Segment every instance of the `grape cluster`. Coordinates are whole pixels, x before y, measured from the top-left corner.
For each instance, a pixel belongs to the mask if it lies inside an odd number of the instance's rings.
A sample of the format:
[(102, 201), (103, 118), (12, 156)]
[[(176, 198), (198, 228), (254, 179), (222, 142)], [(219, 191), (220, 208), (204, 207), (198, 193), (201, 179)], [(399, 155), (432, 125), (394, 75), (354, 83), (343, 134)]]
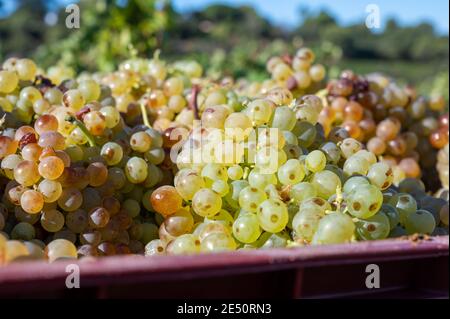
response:
[(376, 74), (361, 76), (349, 71), (344, 71), (338, 79), (331, 80), (327, 85), (326, 98), (328, 106), (321, 112), (319, 121), (323, 126), (327, 135), (342, 134), (341, 127), (351, 137), (366, 144), (369, 151), (380, 157), (392, 167), (398, 180), (407, 177), (418, 178), (422, 176), (421, 168), (427, 171), (424, 177), (428, 187), (433, 187), (437, 180), (429, 177), (438, 175), (432, 173), (436, 160), (436, 153), (433, 149), (433, 145), (441, 145), (448, 141), (448, 128), (437, 131), (438, 125), (437, 119), (445, 107), (445, 102), (441, 96), (433, 96), (429, 98), (418, 96), (414, 90), (408, 87), (402, 87), (386, 77)]
[[(166, 126), (183, 123), (192, 124), (194, 116), (185, 116), (178, 122), (172, 120), (184, 112), (193, 113), (185, 108), (187, 96), (183, 84), (203, 71), (196, 62), (188, 62), (178, 65), (174, 76), (166, 76), (168, 67), (156, 57), (145, 63), (145, 72), (141, 61), (126, 61), (116, 72), (105, 75), (81, 75), (77, 78), (54, 82), (43, 76), (31, 60), (7, 59), (0, 70), (0, 101), (2, 120), (0, 147), (2, 198), (0, 205), (0, 263), (21, 259), (45, 258), (51, 261), (61, 258), (123, 254), (144, 254), (144, 244), (159, 236), (154, 213), (149, 213), (151, 189), (157, 185), (171, 184), (173, 177), (166, 152), (167, 142), (163, 134)], [(53, 68), (53, 75), (59, 73)]]
[[(262, 83), (246, 83), (227, 78), (218, 82), (202, 76), (202, 67), (194, 61), (180, 61), (169, 64), (160, 59), (158, 51), (150, 60), (135, 58), (124, 61), (115, 72), (74, 75), (71, 70), (59, 65), (42, 72), (31, 60), (11, 58), (4, 62), (0, 71), (0, 186), (0, 263), (26, 259), (56, 259), (126, 254), (162, 255), (338, 243), (394, 237), (417, 233), (440, 235), (448, 234), (448, 201), (428, 195), (422, 182), (418, 179), (416, 150), (421, 143), (431, 148), (436, 130), (434, 113), (442, 109), (441, 100), (431, 100), (420, 104), (421, 98), (412, 98), (413, 91), (401, 89), (390, 82), (383, 84), (382, 78), (361, 79), (348, 72), (329, 84), (327, 100), (309, 93), (319, 89), (326, 74), (322, 65), (314, 63), (314, 53), (303, 47), (292, 57), (274, 57), (266, 64), (272, 78)], [(388, 151), (378, 151), (370, 141), (378, 137)], [(430, 132), (419, 137), (416, 124)], [(411, 116), (420, 112), (416, 122), (405, 124)], [(402, 158), (396, 166), (389, 165), (393, 157)], [(376, 111), (389, 112), (385, 121)], [(412, 164), (401, 163), (410, 158), (414, 159)]]
[(449, 137), (449, 115), (450, 114), (446, 113), (439, 118), (439, 128), (430, 135), (430, 143), (434, 148), (438, 149), (437, 162), (436, 167), (439, 174), (440, 179), (443, 189), (448, 191), (449, 187)]

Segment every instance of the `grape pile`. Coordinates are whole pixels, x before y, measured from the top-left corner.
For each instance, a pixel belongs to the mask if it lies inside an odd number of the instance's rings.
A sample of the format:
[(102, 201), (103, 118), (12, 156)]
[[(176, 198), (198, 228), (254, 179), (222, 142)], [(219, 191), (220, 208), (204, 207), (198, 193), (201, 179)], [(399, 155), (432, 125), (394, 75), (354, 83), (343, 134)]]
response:
[(358, 75), (350, 71), (343, 71), (339, 78), (328, 82), (326, 100), (328, 106), (321, 112), (319, 121), (323, 126), (327, 135), (342, 134), (341, 127), (351, 137), (366, 144), (368, 150), (390, 165), (394, 171), (395, 179), (399, 181), (406, 177), (418, 178), (422, 177), (421, 168), (428, 172), (423, 177), (428, 189), (437, 185), (437, 174), (434, 168), (436, 161), (436, 153), (433, 148), (443, 145), (448, 139), (448, 129), (438, 130), (438, 118), (445, 108), (445, 102), (441, 96), (433, 96), (429, 99), (418, 95), (412, 88), (400, 86), (391, 80), (378, 74), (363, 76)]
[[(203, 76), (202, 66), (192, 61), (181, 61), (169, 64), (160, 59), (157, 52), (151, 60), (134, 58), (121, 64), (116, 72), (73, 75), (70, 69), (58, 66), (42, 72), (32, 60), (11, 58), (4, 62), (0, 71), (0, 166), (1, 170), (0, 237), (0, 264), (20, 260), (74, 258), (128, 254), (154, 255), (180, 254), (274, 247), (285, 247), (381, 239), (417, 233), (442, 235), (448, 233), (448, 201), (428, 195), (416, 169), (415, 145), (422, 143), (412, 129), (401, 132), (404, 122), (399, 116), (410, 117), (419, 112), (418, 123), (432, 132), (434, 111), (442, 110), (440, 99), (412, 107), (420, 98), (411, 101), (412, 91), (401, 90), (389, 83), (383, 87), (380, 81), (355, 79), (348, 72), (329, 84), (328, 107), (320, 97), (308, 93), (320, 90), (325, 74), (324, 66), (314, 63), (314, 53), (303, 47), (292, 57), (274, 57), (266, 65), (273, 79), (261, 83), (246, 83), (227, 78), (217, 83)], [(408, 173), (406, 178), (390, 165), (389, 156), (373, 148), (372, 140), (379, 130), (389, 154), (399, 148), (405, 152), (393, 155), (414, 158), (414, 164), (397, 164)], [(390, 105), (388, 122), (376, 124), (378, 118), (375, 114), (380, 96)], [(355, 124), (359, 133), (353, 133), (349, 123)]]

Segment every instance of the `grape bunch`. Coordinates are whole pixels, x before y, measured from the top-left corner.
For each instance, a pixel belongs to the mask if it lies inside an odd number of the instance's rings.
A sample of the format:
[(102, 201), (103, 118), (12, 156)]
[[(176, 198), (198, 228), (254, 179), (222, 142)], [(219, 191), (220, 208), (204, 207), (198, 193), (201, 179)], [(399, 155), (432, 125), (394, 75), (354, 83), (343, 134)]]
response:
[[(371, 136), (362, 128), (357, 136), (347, 125), (350, 120), (360, 125), (370, 118), (376, 132), (377, 125), (364, 101), (380, 92), (393, 99), (388, 102), (410, 112), (412, 91), (397, 90), (390, 82), (380, 91), (366, 89), (364, 80), (347, 81), (349, 73), (329, 85), (328, 102), (310, 93), (321, 87), (325, 74), (323, 66), (314, 63), (314, 54), (309, 48), (301, 48), (294, 57), (274, 57), (266, 64), (272, 78), (262, 83), (246, 83), (227, 78), (216, 81), (203, 76), (202, 67), (194, 61), (164, 62), (157, 51), (151, 59), (133, 58), (124, 62), (113, 72), (76, 75), (65, 66), (55, 66), (45, 72), (37, 67), (32, 60), (11, 58), (4, 62), (0, 71), (0, 256), (0, 264), (29, 259), (43, 259), (51, 262), (59, 259), (134, 254), (148, 255), (181, 254), (275, 247), (286, 247), (382, 239), (417, 233), (440, 235), (448, 234), (448, 201), (428, 195), (419, 177), (420, 173), (401, 175), (397, 166), (389, 165), (389, 155), (377, 152), (369, 144)], [(394, 148), (397, 137), (414, 140), (414, 133), (402, 129), (405, 122), (399, 120), (400, 112), (391, 107), (389, 121), (380, 131), (396, 134), (392, 139), (382, 140)], [(435, 131), (434, 114), (427, 109), (419, 122), (431, 132), (416, 142), (430, 143), (430, 134)], [(344, 100), (345, 126), (335, 127), (341, 121), (332, 105)], [(441, 110), (441, 101), (425, 103), (430, 110)], [(354, 118), (358, 103), (365, 118)], [(416, 160), (412, 143), (405, 152)], [(341, 92), (352, 82), (352, 93)]]
[(315, 55), (313, 51), (306, 47), (302, 47), (292, 56), (287, 55), (271, 57), (266, 64), (266, 68), (271, 78), (264, 81), (262, 83), (254, 82), (247, 86), (247, 95), (260, 91), (264, 92), (274, 88), (285, 88), (289, 90), (296, 96), (303, 95), (309, 93), (315, 93), (324, 86), (324, 80), (326, 76), (326, 71), (324, 66), (319, 63), (315, 63)]
[[(193, 112), (184, 107), (188, 98), (183, 85), (203, 72), (196, 62), (183, 62), (168, 76), (168, 66), (156, 56), (150, 61), (125, 61), (117, 71), (109, 74), (81, 75), (74, 79), (52, 81), (40, 72), (32, 60), (11, 58), (5, 61), (0, 72), (0, 105), (1, 109), (0, 162), (2, 187), (0, 209), (0, 263), (24, 259), (47, 259), (51, 261), (61, 258), (123, 254), (144, 254), (144, 244), (159, 236), (154, 214), (149, 212), (149, 200), (152, 187), (172, 183), (173, 177), (166, 152), (168, 140), (163, 136), (166, 127), (174, 125), (191, 125), (194, 118)], [(58, 69), (52, 68), (52, 75), (58, 74)]]
[[(328, 106), (321, 112), (319, 121), (323, 126), (327, 135), (334, 135), (339, 128), (344, 128), (350, 137), (354, 138), (366, 144), (368, 150), (389, 164), (394, 170), (398, 180), (407, 177), (418, 178), (423, 177), (429, 189), (436, 185), (437, 176), (434, 168), (436, 161), (436, 153), (433, 149), (433, 145), (442, 145), (448, 138), (448, 130), (437, 131), (438, 127), (438, 118), (445, 107), (445, 102), (441, 96), (432, 96), (428, 98), (418, 96), (412, 88), (400, 86), (391, 80), (379, 74), (372, 74), (365, 76), (358, 75), (351, 71), (344, 71), (338, 79), (333, 79), (328, 83), (326, 99)], [(422, 175), (421, 169), (425, 169), (427, 173)]]

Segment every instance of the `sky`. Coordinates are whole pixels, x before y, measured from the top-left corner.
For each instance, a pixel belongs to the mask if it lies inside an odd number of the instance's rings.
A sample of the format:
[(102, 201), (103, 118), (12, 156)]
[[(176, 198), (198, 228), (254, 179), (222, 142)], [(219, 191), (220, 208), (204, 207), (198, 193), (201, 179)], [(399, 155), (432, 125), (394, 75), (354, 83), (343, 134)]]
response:
[[(395, 17), (401, 25), (413, 25), (425, 21), (434, 25), (437, 31), (441, 34), (449, 34), (449, 0), (402, 0), (172, 0), (176, 10), (183, 13), (204, 8), (205, 6), (216, 3), (222, 3), (235, 6), (244, 5), (250, 5), (254, 7), (258, 13), (265, 17), (275, 24), (284, 27), (290, 27), (298, 25), (300, 19), (299, 8), (303, 6), (314, 12), (318, 12), (322, 9), (326, 9), (335, 16), (342, 25), (346, 25), (358, 22), (364, 21), (367, 15), (366, 10), (366, 6), (370, 4), (376, 4), (380, 10), (381, 26), (391, 17)], [(12, 10), (14, 7), (15, 0), (2, 0), (6, 6), (7, 10)], [(55, 0), (63, 5), (75, 2), (74, 0)]]

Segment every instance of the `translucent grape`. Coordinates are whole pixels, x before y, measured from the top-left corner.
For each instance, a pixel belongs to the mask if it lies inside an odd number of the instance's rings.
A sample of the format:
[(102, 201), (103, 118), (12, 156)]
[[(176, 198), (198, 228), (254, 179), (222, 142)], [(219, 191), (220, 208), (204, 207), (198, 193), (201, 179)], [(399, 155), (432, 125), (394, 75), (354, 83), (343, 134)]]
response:
[(356, 233), (359, 239), (366, 240), (373, 240), (384, 239), (388, 237), (391, 230), (390, 222), (388, 217), (382, 212), (380, 212), (369, 218), (365, 220), (361, 219), (356, 222)]
[(372, 184), (378, 187), (382, 190), (384, 190), (391, 186), (394, 178), (393, 172), (389, 165), (385, 163), (381, 162), (374, 164), (370, 166), (367, 176)]
[(341, 188), (341, 181), (336, 174), (332, 172), (327, 170), (322, 171), (314, 174), (312, 178), (311, 183), (317, 192), (317, 196), (322, 198), (327, 199), (337, 192), (337, 188)]
[(312, 172), (316, 173), (321, 171), (325, 168), (326, 164), (326, 157), (323, 152), (322, 152), (318, 150), (314, 150), (306, 156), (305, 163), (307, 169)]
[(436, 224), (434, 216), (429, 212), (425, 210), (419, 210), (407, 215), (404, 222), (405, 228), (408, 234), (413, 234), (417, 233), (424, 234), (430, 234), (435, 230)]
[(65, 211), (69, 212), (77, 210), (81, 205), (83, 201), (83, 197), (81, 193), (78, 189), (74, 188), (64, 188), (61, 195), (57, 202), (58, 202), (59, 207), (60, 207)]
[(118, 144), (114, 142), (109, 142), (103, 145), (100, 153), (101, 155), (105, 160), (108, 165), (115, 165), (119, 163), (122, 159), (123, 155), (123, 151), (122, 147)]
[(42, 209), (44, 205), (44, 199), (43, 195), (39, 192), (34, 190), (26, 190), (22, 195), (20, 198), (20, 204), (21, 206), (24, 210), (25, 211), (30, 214), (35, 214), (39, 213)]
[(318, 227), (320, 220), (325, 216), (325, 212), (318, 206), (310, 205), (299, 210), (295, 215), (292, 221), (292, 228), (297, 236), (303, 240), (311, 241)]
[(282, 201), (275, 199), (270, 198), (262, 202), (259, 207), (257, 211), (257, 215), (260, 226), (264, 230), (272, 233), (276, 233), (282, 231), (286, 226), (289, 220), (289, 216), (288, 211), (286, 205)]
[(320, 220), (317, 230), (313, 237), (312, 244), (336, 244), (348, 242), (352, 239), (355, 230), (355, 226), (351, 218), (344, 214), (337, 212), (327, 215)]
[(49, 261), (49, 262), (53, 262), (59, 259), (77, 258), (77, 250), (74, 244), (67, 240), (63, 239), (56, 239), (51, 242), (47, 245), (45, 249), (45, 253)]
[(49, 156), (42, 159), (38, 166), (39, 174), (44, 178), (50, 180), (55, 180), (59, 178), (62, 174), (64, 170), (64, 163), (59, 157), (55, 156)]
[(125, 173), (129, 181), (135, 184), (137, 184), (143, 182), (147, 177), (148, 172), (148, 168), (147, 164), (144, 159), (143, 159), (139, 157), (133, 157), (128, 160), (126, 165), (125, 168)]
[[(174, 186), (161, 186), (152, 193), (150, 198), (151, 204), (154, 210), (164, 216), (168, 216), (173, 214), (177, 212), (181, 208), (182, 204), (182, 197), (178, 193)], [(221, 197), (217, 195), (220, 198)]]
[(195, 236), (191, 234), (183, 234), (175, 239), (167, 245), (166, 249), (166, 253), (175, 255), (180, 254), (194, 254), (200, 252), (201, 244), (200, 240)]
[(46, 231), (54, 233), (62, 229), (64, 225), (65, 221), (64, 215), (60, 212), (59, 211), (54, 209), (49, 209), (51, 210), (46, 210), (42, 212), (41, 218), (40, 221), (41, 225)]
[(311, 183), (307, 182), (303, 182), (294, 185), (291, 187), (289, 195), (296, 203), (300, 203), (307, 199), (312, 198), (317, 196), (317, 191), (315, 187)]
[(347, 206), (350, 213), (354, 216), (358, 218), (367, 219), (371, 217), (377, 213), (381, 207), (383, 200), (383, 195), (377, 187), (373, 185), (360, 185), (349, 194), (347, 200)]
[(354, 155), (346, 159), (343, 167), (344, 173), (345, 173), (350, 176), (355, 175), (366, 175), (369, 169), (369, 162), (364, 158), (360, 156)]
[(210, 189), (204, 188), (196, 192), (192, 200), (192, 207), (195, 213), (201, 216), (205, 217), (209, 217), (213, 216), (219, 212), (221, 208), (222, 204), (222, 200), (220, 196), (216, 193)]
[(278, 168), (278, 180), (284, 185), (291, 185), (296, 184), (300, 182), (304, 179), (305, 175), (305, 171), (299, 160), (295, 159), (291, 159)]
[(267, 199), (267, 196), (265, 192), (261, 190), (254, 187), (248, 186), (240, 191), (239, 196), (239, 203), (240, 207), (247, 211), (252, 212), (256, 212), (260, 204)]
[(216, 232), (218, 233), (213, 233), (204, 238), (201, 242), (201, 252), (218, 252), (234, 250), (236, 249), (236, 243), (230, 235), (224, 233)]
[(21, 162), (15, 167), (14, 172), (14, 178), (16, 181), (24, 186), (30, 186), (38, 182), (40, 178), (40, 176), (37, 164), (31, 161), (26, 161), (26, 160)]
[(234, 237), (239, 241), (243, 243), (252, 243), (256, 241), (259, 237), (261, 235), (262, 231), (259, 225), (258, 219), (256, 215), (251, 213), (247, 213), (239, 216), (234, 222), (232, 227)]

